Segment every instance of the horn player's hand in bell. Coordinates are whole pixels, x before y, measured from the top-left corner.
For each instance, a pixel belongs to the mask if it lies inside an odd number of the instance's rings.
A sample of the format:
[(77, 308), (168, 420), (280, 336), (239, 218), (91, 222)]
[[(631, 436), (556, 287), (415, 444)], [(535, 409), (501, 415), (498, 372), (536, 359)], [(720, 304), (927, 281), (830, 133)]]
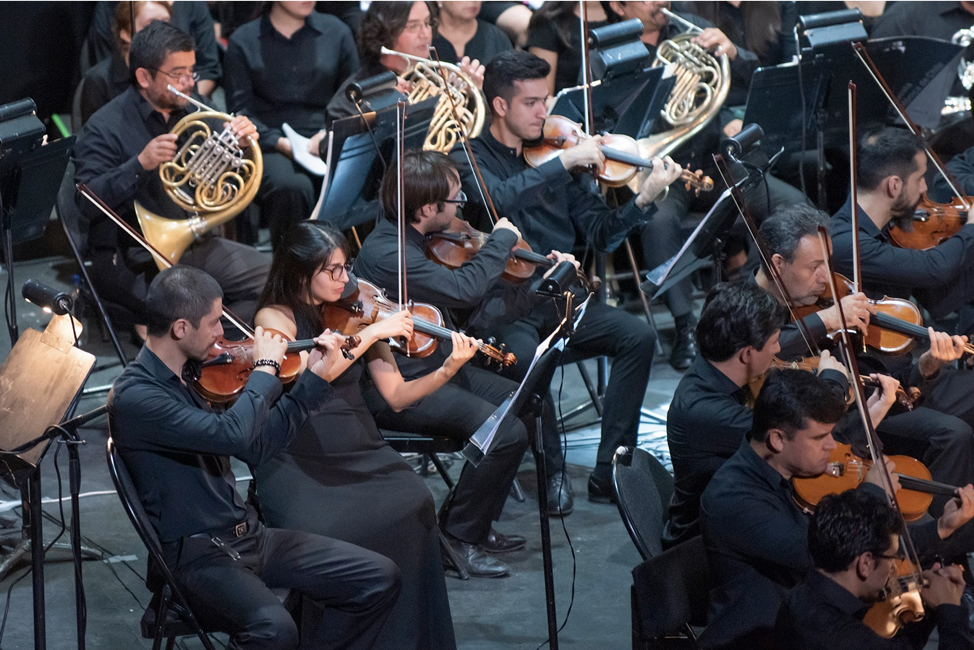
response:
[(683, 169), (668, 156), (663, 159), (656, 157), (652, 158), (653, 166), (652, 171), (645, 179), (640, 187), (639, 193), (636, 198), (636, 206), (643, 210), (658, 199), (667, 187), (681, 177)]
[(469, 56), (464, 56), (457, 66), (469, 76), (478, 90), (482, 90), (485, 71), (485, 66), (477, 59), (471, 60)]
[(149, 141), (144, 148), (138, 155), (138, 160), (144, 170), (151, 171), (159, 167), (160, 164), (172, 161), (176, 154), (177, 149), (176, 145), (177, 135), (167, 133), (156, 137)]
[(712, 51), (716, 56), (727, 55), (729, 60), (733, 61), (737, 58), (738, 52), (737, 48), (731, 40), (719, 29), (711, 27), (703, 30), (693, 41), (705, 49)]
[(229, 125), (231, 129), (242, 145), (247, 146), (251, 144), (256, 143), (259, 137), (256, 127), (249, 118), (243, 115), (238, 115), (232, 119)]

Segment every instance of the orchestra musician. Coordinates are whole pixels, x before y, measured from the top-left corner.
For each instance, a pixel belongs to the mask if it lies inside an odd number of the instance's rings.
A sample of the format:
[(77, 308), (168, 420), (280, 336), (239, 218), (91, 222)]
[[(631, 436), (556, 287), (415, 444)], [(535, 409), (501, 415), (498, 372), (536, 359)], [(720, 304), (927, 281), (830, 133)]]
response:
[[(952, 485), (974, 484), (974, 419), (969, 397), (974, 391), (974, 374), (948, 367), (964, 354), (967, 337), (953, 336), (928, 328), (930, 346), (914, 362), (911, 354), (892, 355), (878, 354), (859, 355), (860, 367), (894, 377), (904, 386), (917, 386), (924, 398), (921, 407), (886, 417), (876, 428), (882, 439), (888, 442), (887, 453), (898, 453), (895, 445), (905, 439), (921, 440), (926, 447), (922, 459), (936, 480)], [(778, 210), (761, 224), (760, 233), (785, 288), (797, 307), (814, 304), (828, 288), (828, 272), (817, 229), (828, 224), (827, 214), (805, 205), (797, 205)], [(827, 346), (827, 336), (840, 329), (841, 319), (835, 305), (803, 318), (814, 345)], [(842, 297), (841, 304), (845, 316), (860, 328), (877, 327), (868, 323), (876, 308), (861, 292)], [(809, 355), (802, 331), (795, 322), (782, 327), (780, 358), (789, 360)], [(762, 266), (753, 277), (756, 283), (785, 303), (785, 298)], [(933, 510), (938, 513), (943, 499), (937, 497)]]
[[(534, 169), (527, 166), (522, 151), (524, 142), (540, 138), (546, 114), (548, 63), (533, 55), (515, 50), (499, 53), (486, 68), (483, 87), (493, 115), (490, 127), (470, 143), (497, 211), (516, 226), (533, 251), (570, 251), (578, 238), (588, 246), (613, 251), (633, 228), (643, 225), (656, 211), (654, 202), (683, 170), (671, 160), (654, 159), (654, 168), (634, 198), (618, 208), (609, 208), (583, 169), (604, 162), (598, 135)], [(619, 445), (635, 446), (641, 407), (649, 377), (656, 337), (655, 330), (642, 319), (597, 301), (588, 305), (586, 314), (567, 345), (567, 360), (606, 354), (614, 359), (605, 395), (601, 437), (596, 466), (588, 481), (589, 499), (608, 503), (615, 498), (611, 480), (611, 461)], [(489, 327), (520, 358), (531, 358), (539, 342), (560, 322), (560, 312), (553, 308), (524, 311), (523, 305), (517, 305), (518, 291), (508, 291), (510, 302)], [(479, 197), (476, 181), (462, 151), (455, 149), (452, 154), (460, 169), (465, 194)], [(528, 366), (520, 364), (508, 369), (515, 378), (524, 373)], [(489, 221), (482, 215), (468, 215), (474, 225)], [(471, 204), (472, 212), (484, 206)]]
[(321, 186), (321, 177), (313, 176), (294, 160), (293, 143), (284, 134), (282, 126), (285, 122), (300, 135), (309, 138), (306, 147), (311, 155), (319, 157), (319, 145), (326, 132), (326, 107), (340, 85), (359, 68), (359, 62), (351, 29), (336, 17), (314, 11), (315, 2), (267, 2), (261, 17), (239, 27), (229, 39), (225, 60), (226, 73), (227, 105), (232, 112), (248, 116), (256, 126), (263, 155), (263, 177), (256, 199), (270, 228), (272, 244), (277, 245), (289, 225), (310, 215)]
[[(479, 322), (476, 311), (465, 324), (464, 314), (476, 309), (497, 284), (520, 234), (507, 218), (500, 219), (478, 253), (469, 261), (453, 271), (427, 258), (430, 236), (448, 229), (464, 205), (457, 167), (450, 157), (434, 151), (409, 151), (403, 159), (403, 211), (406, 216), (404, 254), (408, 298), (436, 305), (443, 313), (447, 327)], [(371, 404), (380, 426), (393, 430), (428, 431), (451, 437), (469, 438), (516, 387), (516, 383), (491, 371), (466, 365), (448, 385), (405, 413), (395, 413), (379, 398)], [(535, 439), (535, 417), (525, 413), (520, 421), (502, 426), (488, 456), (476, 467), (466, 463), (452, 501), (496, 503), (487, 510), (499, 514), (523, 454), (525, 441)], [(384, 217), (364, 242), (355, 262), (355, 274), (389, 289), (391, 299), (398, 300), (398, 200), (396, 168), (390, 167), (382, 182), (380, 194)], [(574, 506), (572, 490), (559, 445), (554, 406), (549, 394), (545, 399), (542, 417), (545, 445), (545, 465), (549, 479), (546, 499), (550, 515), (569, 516)], [(490, 521), (489, 511), (475, 517), (485, 524), (469, 528), (460, 521), (474, 513), (466, 508), (452, 510), (447, 522), (440, 522), (449, 535), (470, 544), (482, 544)], [(426, 374), (449, 350), (444, 341), (431, 356), (421, 359), (401, 359), (398, 365), (407, 378)], [(550, 256), (553, 260), (573, 260), (572, 256), (554, 252)]]
[(809, 522), (808, 547), (813, 564), (805, 579), (792, 590), (780, 612), (776, 627), (776, 638), (797, 650), (819, 650), (825, 648), (840, 650), (907, 650), (924, 646), (935, 624), (938, 631), (939, 648), (943, 650), (974, 647), (969, 627), (967, 609), (960, 603), (965, 583), (960, 567), (935, 565), (922, 573), (925, 583), (920, 593), (925, 611), (924, 621), (907, 626), (892, 639), (882, 638), (863, 622), (863, 616), (871, 604), (882, 600), (895, 566), (903, 532), (901, 522), (885, 497), (866, 490), (857, 489), (834, 495), (828, 495), (821, 500)]
[[(256, 492), (262, 513), (269, 524), (337, 538), (377, 552), (395, 561), (402, 574), (402, 595), (375, 643), (375, 648), (446, 649), (456, 647), (445, 582), (433, 498), (423, 480), (382, 437), (365, 405), (361, 380), (365, 371), (379, 392), (396, 411), (405, 411), (447, 383), (476, 351), (476, 341), (454, 332), (452, 353), (432, 372), (407, 382), (400, 374), (387, 340), (412, 336), (415, 321), (406, 309), (375, 321), (357, 333), (362, 342), (353, 349), (354, 359), (340, 358), (325, 374), (335, 391), (320, 401), (290, 444), (255, 470)], [(255, 321), (257, 325), (271, 328), (291, 339), (303, 339), (321, 325), (323, 305), (339, 301), (351, 281), (349, 249), (346, 239), (330, 225), (306, 221), (289, 228), (275, 258)]]
[(432, 42), (441, 61), (460, 61), (464, 57), (477, 60), (485, 65), (499, 52), (512, 49), (511, 39), (498, 27), (478, 17), (483, 2), (478, 1), (441, 1), (437, 2), (439, 18), (437, 31)]
[[(776, 615), (787, 591), (805, 578), (813, 566), (808, 547), (808, 514), (794, 500), (792, 478), (815, 478), (826, 471), (830, 452), (837, 446), (831, 431), (845, 411), (845, 402), (821, 379), (808, 371), (787, 369), (770, 372), (755, 402), (753, 428), (736, 453), (715, 473), (701, 499), (700, 524), (714, 582), (708, 624), (699, 641), (702, 648), (751, 647), (740, 640), (774, 628)], [(974, 515), (974, 485), (958, 487), (955, 498), (950, 500), (937, 520), (927, 517), (910, 526), (910, 533), (923, 561), (938, 553), (949, 555), (971, 550), (969, 530), (958, 532)], [(880, 465), (871, 466), (858, 490), (871, 490), (884, 497)], [(893, 476), (893, 489), (899, 489), (898, 480)]]
[[(136, 200), (151, 212), (174, 220), (188, 217), (167, 195), (158, 173), (159, 165), (175, 158), (177, 136), (169, 132), (187, 112), (187, 101), (166, 89), (170, 85), (187, 94), (192, 90), (196, 76), (193, 38), (167, 22), (154, 21), (133, 37), (129, 57), (132, 86), (94, 114), (79, 135), (74, 151), (75, 181), (84, 184), (131, 225), (137, 227), (133, 204)], [(145, 337), (145, 298), (148, 285), (158, 270), (150, 254), (137, 247), (127, 234), (80, 195), (75, 198), (90, 221), (88, 238), (92, 265), (92, 281), (103, 298), (124, 307), (140, 336)], [(251, 319), (271, 261), (255, 249), (209, 233), (188, 247), (179, 260), (184, 264), (201, 268), (216, 279), (224, 291), (228, 307), (245, 320)], [(258, 137), (254, 125), (246, 116), (237, 116), (230, 124), (236, 137), (248, 145)]]
[[(290, 442), (312, 411), (333, 394), (325, 378), (335, 364), (345, 337), (325, 332), (314, 338), (321, 347), (308, 354), (308, 369), (286, 395), (274, 373), (284, 356), (286, 344), (278, 335), (257, 328), (253, 345), (255, 367), (237, 401), (224, 414), (216, 414), (192, 387), (192, 377), (221, 334), (222, 292), (215, 280), (198, 269), (179, 265), (159, 273), (148, 288), (148, 340), (136, 358), (116, 380), (108, 399), (110, 431), (161, 546), (163, 558), (204, 628), (230, 633), (231, 648), (297, 649), (299, 633), (292, 617), (270, 588), (289, 587), (334, 611), (329, 624), (304, 629), (302, 642), (318, 648), (371, 648), (400, 592), (400, 571), (389, 558), (349, 543), (300, 531), (264, 526), (252, 506), (243, 502), (237, 491), (230, 456), (257, 467)], [(161, 580), (150, 568), (150, 580), (161, 590)]]

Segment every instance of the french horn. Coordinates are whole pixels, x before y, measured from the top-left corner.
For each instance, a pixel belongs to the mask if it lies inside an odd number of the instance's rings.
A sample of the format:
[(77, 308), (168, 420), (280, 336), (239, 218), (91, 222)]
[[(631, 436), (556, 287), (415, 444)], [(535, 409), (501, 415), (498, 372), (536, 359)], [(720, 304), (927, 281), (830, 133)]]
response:
[[(183, 117), (170, 131), (182, 142), (173, 160), (159, 166), (159, 175), (167, 196), (179, 207), (192, 215), (186, 219), (171, 219), (154, 214), (136, 201), (134, 206), (139, 225), (147, 241), (175, 264), (188, 246), (208, 231), (231, 220), (247, 207), (258, 191), (263, 170), (261, 150), (256, 144), (244, 147), (227, 125), (221, 132), (215, 132), (208, 122), (230, 122), (234, 116), (211, 109), (169, 86), (169, 90), (191, 101), (202, 109)], [(157, 259), (159, 269), (165, 268)]]
[[(401, 76), (412, 85), (407, 100), (410, 105), (421, 102), (434, 96), (440, 96), (424, 144), (424, 149), (448, 153), (461, 138), (452, 113), (451, 102), (443, 90), (449, 90), (463, 127), (470, 138), (478, 137), (483, 127), (486, 115), (486, 105), (482, 94), (471, 78), (455, 64), (444, 62), (437, 62), (421, 57), (394, 51), (382, 46), (381, 54), (401, 57), (411, 64)], [(444, 74), (440, 74), (438, 66), (442, 66)], [(447, 81), (444, 85), (444, 76)]]

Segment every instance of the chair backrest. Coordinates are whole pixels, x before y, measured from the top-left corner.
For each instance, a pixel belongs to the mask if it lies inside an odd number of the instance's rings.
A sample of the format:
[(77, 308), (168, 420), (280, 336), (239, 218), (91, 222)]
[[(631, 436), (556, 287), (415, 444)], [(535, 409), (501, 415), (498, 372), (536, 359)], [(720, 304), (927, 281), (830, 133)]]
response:
[(75, 199), (76, 190), (74, 178), (75, 174), (74, 160), (69, 160), (58, 193), (55, 207), (68, 237), (72, 240), (80, 255), (85, 255), (87, 251), (88, 220), (83, 214)]
[(625, 525), (634, 543), (644, 560), (662, 553), (661, 539), (663, 528), (665, 506), (659, 491), (651, 462), (656, 460), (647, 452), (638, 448), (620, 447), (616, 452), (613, 461), (613, 480), (619, 511)]
[(709, 604), (710, 578), (706, 552), (701, 536), (698, 535), (669, 549), (657, 556), (650, 558), (633, 569), (633, 603), (634, 629), (638, 629), (642, 637), (648, 639), (657, 637), (676, 631), (686, 624), (701, 626), (705, 624)]

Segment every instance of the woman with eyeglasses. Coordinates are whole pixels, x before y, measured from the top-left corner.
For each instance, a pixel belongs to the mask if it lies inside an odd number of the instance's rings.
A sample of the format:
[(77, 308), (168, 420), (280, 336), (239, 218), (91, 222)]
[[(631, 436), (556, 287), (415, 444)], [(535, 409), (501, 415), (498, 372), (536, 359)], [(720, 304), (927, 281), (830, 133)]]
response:
[[(363, 342), (352, 351), (356, 360), (341, 359), (327, 376), (334, 389), (332, 399), (318, 406), (286, 451), (254, 470), (259, 504), (268, 525), (314, 532), (353, 543), (385, 555), (397, 563), (403, 575), (401, 595), (375, 647), (401, 650), (456, 648), (444, 578), (433, 499), (424, 482), (381, 436), (363, 400), (361, 381), (366, 365), (373, 384), (387, 402), (401, 411), (445, 384), (476, 351), (477, 341), (458, 333), (453, 335), (453, 352), (438, 370), (412, 381), (404, 381), (386, 340), (412, 334), (413, 322), (407, 310), (365, 327), (359, 334)], [(322, 305), (339, 300), (355, 280), (350, 278), (349, 246), (344, 236), (330, 225), (304, 221), (289, 229), (277, 250), (254, 323), (277, 330), (295, 340), (321, 330)]]

